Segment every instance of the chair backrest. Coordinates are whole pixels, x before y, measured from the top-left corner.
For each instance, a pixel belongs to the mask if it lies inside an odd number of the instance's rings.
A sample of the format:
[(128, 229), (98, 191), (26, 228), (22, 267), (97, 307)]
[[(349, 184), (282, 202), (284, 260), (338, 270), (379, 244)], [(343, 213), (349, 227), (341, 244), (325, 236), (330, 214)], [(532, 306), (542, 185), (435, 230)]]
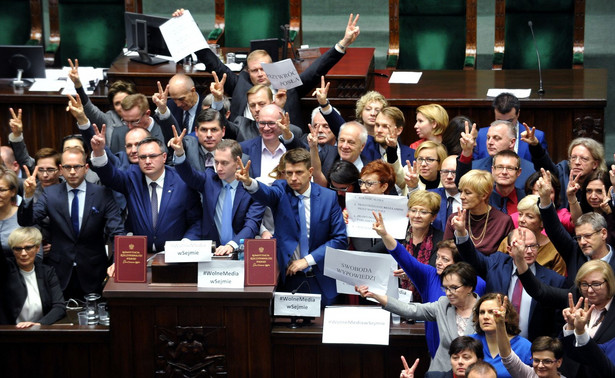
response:
[(584, 31), (585, 0), (496, 0), (496, 29), (493, 68), (514, 69), (536, 69), (538, 65), (536, 51), (529, 26), (528, 21), (532, 22), (537, 47), (540, 55), (542, 69), (565, 69), (583, 67)]
[(389, 0), (390, 21), (389, 66), (395, 66), (395, 50), (398, 50), (399, 58), (396, 65), (397, 69), (428, 69), (432, 70), (474, 68), (476, 58), (476, 0)]
[(59, 59), (61, 64), (66, 65), (67, 58), (78, 58), (81, 65), (87, 66), (108, 67), (121, 51), (125, 44), (124, 13), (124, 0), (59, 0), (59, 21), (61, 38)]
[(280, 29), (280, 25), (289, 24), (290, 19), (289, 0), (271, 0), (263, 1), (243, 0), (231, 0), (225, 1), (224, 14), (224, 45), (231, 47), (250, 47), (250, 40), (282, 37), (283, 33)]
[(30, 40), (36, 40), (40, 42), (42, 35), (42, 17), (40, 0), (0, 0), (0, 44), (7, 45), (21, 45), (25, 44)]

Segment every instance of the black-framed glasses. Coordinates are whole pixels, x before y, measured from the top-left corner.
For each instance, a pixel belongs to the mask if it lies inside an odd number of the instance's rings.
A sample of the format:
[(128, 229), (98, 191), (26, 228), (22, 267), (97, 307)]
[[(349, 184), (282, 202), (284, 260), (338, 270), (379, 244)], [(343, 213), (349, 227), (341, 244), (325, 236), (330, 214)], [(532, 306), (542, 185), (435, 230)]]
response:
[(163, 155), (164, 152), (163, 152), (156, 154), (138, 155), (138, 159), (142, 161), (144, 161), (149, 158), (150, 159), (154, 159), (162, 155)]
[(381, 184), (381, 182), (379, 181), (370, 181), (359, 179), (358, 182), (359, 186), (367, 186), (365, 187), (370, 188), (374, 185)]
[(446, 170), (442, 169), (444, 170), (440, 170), (440, 174), (443, 176), (451, 175), (456, 176), (456, 171), (454, 170)]
[(590, 286), (594, 291), (600, 289), (601, 286), (606, 283), (606, 280), (603, 281), (598, 283), (599, 282), (594, 282), (590, 283), (584, 282), (579, 283), (579, 287), (583, 290), (588, 290)]
[(138, 126), (140, 124), (144, 117), (145, 113), (144, 113), (140, 115), (140, 117), (136, 120), (132, 121), (124, 120), (124, 122), (128, 125)]
[(268, 127), (272, 128), (276, 126), (277, 122), (275, 121), (260, 121), (258, 122), (259, 126), (264, 127)]
[(39, 168), (38, 171), (39, 173), (44, 174), (54, 174), (59, 171), (58, 170), (57, 168)]
[(31, 252), (39, 246), (36, 245), (28, 245), (24, 246), (15, 246), (11, 248), (13, 252), (18, 253), (25, 250), (27, 252)]
[(424, 164), (423, 163), (430, 165), (434, 163), (435, 162), (439, 161), (439, 159), (431, 158), (427, 158), (419, 157), (415, 160), (420, 164)]
[(460, 286), (453, 285), (449, 286), (441, 286), (442, 291), (445, 293), (450, 292), (451, 294), (455, 294), (457, 290), (464, 286)]
[(68, 171), (70, 171), (74, 169), (75, 171), (79, 171), (79, 170), (84, 168), (86, 166), (84, 165), (61, 165), (62, 169), (64, 169)]
[(496, 172), (510, 171), (508, 172), (517, 172), (519, 169), (519, 167), (515, 167), (499, 165), (493, 166), (493, 168)]
[(577, 242), (582, 240), (583, 239), (588, 240), (595, 234), (601, 231), (602, 230), (598, 230), (591, 233), (579, 235), (575, 235), (574, 238)]
[(531, 250), (532, 252), (536, 252), (539, 249), (540, 245), (538, 244), (528, 244), (530, 245), (526, 245), (525, 248)]
[(538, 366), (542, 363), (545, 367), (549, 367), (553, 365), (556, 361), (552, 359), (546, 358), (548, 359), (536, 359), (532, 358), (532, 361), (533, 365)]

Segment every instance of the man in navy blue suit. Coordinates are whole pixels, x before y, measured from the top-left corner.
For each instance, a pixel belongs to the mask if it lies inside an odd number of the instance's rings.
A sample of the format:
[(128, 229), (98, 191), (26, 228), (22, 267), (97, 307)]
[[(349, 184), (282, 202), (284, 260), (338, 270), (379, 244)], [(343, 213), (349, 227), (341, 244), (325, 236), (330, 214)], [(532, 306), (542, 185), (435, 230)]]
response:
[(347, 235), (341, 209), (337, 202), (337, 196), (335, 192), (311, 183), (312, 171), (310, 153), (304, 149), (295, 149), (286, 153), (285, 158), (286, 181), (276, 180), (271, 187), (261, 184), (249, 177), (249, 164), (245, 167), (239, 162), (240, 169), (236, 172), (236, 178), (241, 181), (249, 193), (258, 201), (272, 209), (274, 216), (278, 263), (280, 268), (280, 277), (278, 290), (288, 292), (299, 288), (303, 282), (308, 282), (311, 292), (322, 294), (322, 306), (334, 303), (337, 295), (335, 280), (323, 275), (326, 246), (340, 249), (347, 248)]
[(452, 220), (455, 231), (455, 241), (462, 258), (473, 266), (477, 272), (487, 283), (486, 292), (497, 292), (508, 296), (519, 314), (519, 327), (521, 331), (521, 335), (531, 340), (538, 336), (551, 334), (555, 332), (554, 325), (557, 319), (555, 309), (543, 306), (532, 298), (523, 288), (516, 272), (516, 267), (513, 259), (510, 255), (512, 248), (517, 248), (521, 245), (525, 260), (535, 274), (537, 278), (551, 286), (562, 287), (565, 281), (564, 277), (546, 268), (535, 262), (539, 246), (533, 233), (529, 229), (521, 228), (513, 230), (508, 236), (509, 244), (507, 248), (509, 254), (498, 252), (486, 256), (476, 250), (466, 229), (466, 210), (461, 210), (458, 216), (453, 216)]
[(66, 182), (47, 187), (34, 205), (32, 199), (36, 186), (36, 175), (38, 168), (24, 182), (24, 198), (18, 210), (18, 221), (23, 227), (38, 224), (48, 217), (49, 219), (51, 249), (46, 259), (55, 269), (66, 298), (82, 298), (86, 294), (92, 292), (101, 293), (103, 280), (113, 259), (107, 256), (105, 248), (107, 237), (124, 234), (124, 227), (121, 221), (119, 209), (110, 190), (100, 186), (86, 182), (85, 177), (88, 167), (85, 153), (77, 149), (70, 149), (63, 152), (61, 160), (61, 170)]
[(455, 183), (456, 171), (456, 155), (451, 155), (442, 161), (440, 172), (441, 187), (428, 190), (440, 194), (441, 200), (441, 206), (436, 218), (432, 223), (433, 227), (444, 232), (448, 217), (459, 210), (462, 206), (461, 202), (459, 189)]
[(238, 249), (240, 239), (251, 239), (259, 234), (260, 225), (265, 208), (250, 196), (235, 178), (235, 173), (238, 167), (237, 158), (241, 159), (242, 153), (241, 147), (236, 141), (228, 139), (220, 141), (215, 148), (214, 157), (216, 171), (208, 169), (203, 172), (199, 172), (188, 163), (183, 145), (183, 140), (186, 133), (185, 128), (180, 135), (174, 130), (175, 137), (169, 143), (175, 154), (175, 167), (182, 180), (191, 188), (200, 192), (203, 199), (203, 238), (217, 242), (216, 255), (227, 255)]
[[(516, 140), (513, 150), (523, 159), (530, 161), (532, 160), (527, 143), (521, 143), (521, 132), (526, 131), (518, 120), (520, 112), (520, 103), (517, 97), (510, 93), (502, 93), (494, 99), (492, 105), (495, 116), (495, 120), (505, 120), (511, 122), (515, 130)], [(488, 127), (483, 127), (478, 131), (477, 142), (474, 152), (474, 159), (480, 159), (488, 157), (486, 146)], [(547, 150), (547, 144), (544, 137), (544, 133), (537, 129), (535, 134), (544, 150)]]
[(95, 128), (96, 134), (91, 140), (92, 150), (92, 156), (91, 161), (103, 184), (125, 195), (127, 200), (128, 215), (127, 222), (127, 229), (137, 235), (146, 235), (148, 239), (148, 252), (163, 251), (166, 240), (180, 240), (184, 238), (198, 240), (201, 236), (201, 204), (198, 193), (187, 186), (181, 179), (174, 168), (165, 166), (166, 155), (165, 148), (161, 141), (152, 137), (146, 138), (137, 144), (139, 165), (132, 165), (125, 170), (121, 170), (109, 163), (105, 150), (104, 129), (99, 132)]
[[(187, 128), (187, 134), (193, 134), (196, 129), (197, 124), (196, 119), (199, 113), (202, 109), (202, 105), (203, 97), (198, 94), (195, 87), (194, 81), (187, 75), (180, 73), (171, 77), (168, 84), (165, 89), (165, 94), (168, 93), (169, 99), (165, 95), (166, 104), (171, 113), (174, 118), (176, 127), (180, 132)], [(162, 131), (166, 142), (174, 136), (170, 127), (165, 127)], [(159, 94), (162, 88), (159, 83)]]

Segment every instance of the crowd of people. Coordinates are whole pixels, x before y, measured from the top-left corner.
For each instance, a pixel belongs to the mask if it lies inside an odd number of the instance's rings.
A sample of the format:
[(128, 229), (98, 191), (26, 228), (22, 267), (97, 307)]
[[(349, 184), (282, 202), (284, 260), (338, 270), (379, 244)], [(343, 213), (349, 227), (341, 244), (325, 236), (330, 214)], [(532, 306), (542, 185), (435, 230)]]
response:
[[(399, 286), (415, 292), (412, 304), (371, 292), (367, 286), (355, 287), (360, 296), (376, 299), (385, 309), (409, 319), (426, 321), (426, 337), (431, 359), (429, 377), (558, 377), (560, 372), (571, 377), (613, 375), (615, 312), (609, 309), (615, 292), (615, 259), (612, 248), (615, 169), (607, 170), (603, 145), (587, 137), (572, 140), (566, 161), (552, 162), (543, 132), (520, 122), (520, 102), (512, 93), (502, 93), (493, 100), (494, 122), (479, 129), (467, 116), (453, 117), (439, 104), (422, 105), (411, 116), (390, 105), (379, 92), (368, 92), (357, 101), (354, 119), (344, 119), (328, 98), (329, 85), (325, 77), (359, 35), (358, 16), (350, 15), (343, 37), (301, 74), (302, 85), (289, 90), (272, 88), (261, 65), (272, 60), (263, 49), (249, 53), (245, 69), (236, 75), (208, 47), (195, 53), (215, 78), (207, 93), (199, 93), (189, 75), (177, 74), (150, 96), (156, 110), (151, 110), (148, 98), (128, 82), (113, 82), (108, 91), (110, 110), (103, 112), (90, 101), (80, 82), (78, 61), (69, 61), (77, 96), (69, 96), (67, 108), (81, 133), (67, 136), (59, 150), (44, 146), (30, 157), (23, 135), (36, 127), (23, 119), (21, 110), (11, 110), (9, 145), (0, 148), (4, 165), (0, 167), (0, 240), (4, 256), (0, 260), (1, 302), (0, 323), (26, 327), (57, 322), (65, 315), (64, 300), (102, 292), (105, 276), (114, 276), (113, 250), (105, 248), (116, 234), (146, 235), (148, 253), (163, 251), (166, 240), (214, 240), (216, 256), (237, 252), (241, 239), (276, 238), (280, 275), (277, 291), (307, 290), (322, 295), (322, 304), (354, 303), (352, 298), (337, 293), (335, 281), (323, 274), (327, 247), (391, 254), (398, 263)], [(387, 232), (382, 214), (375, 212), (373, 228), (380, 238), (347, 237), (346, 193), (407, 197), (409, 221), (405, 239), (396, 240)], [(408, 146), (399, 141), (408, 117), (414, 117), (417, 141)], [(315, 96), (319, 105), (308, 120), (301, 119), (301, 97)], [(404, 358), (401, 377), (413, 377), (418, 361), (409, 367)]]

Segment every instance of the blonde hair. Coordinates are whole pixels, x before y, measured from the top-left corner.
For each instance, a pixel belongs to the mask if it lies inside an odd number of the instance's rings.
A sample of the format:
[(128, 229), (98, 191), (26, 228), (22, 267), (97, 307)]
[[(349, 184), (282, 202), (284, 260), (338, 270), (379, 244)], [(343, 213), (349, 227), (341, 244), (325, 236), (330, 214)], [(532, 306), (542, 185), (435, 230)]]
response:
[(609, 297), (613, 297), (615, 294), (615, 275), (612, 269), (609, 264), (602, 260), (591, 260), (584, 263), (579, 269), (575, 278), (575, 283), (578, 288), (580, 288), (580, 284), (583, 277), (593, 272), (600, 272), (605, 280), (608, 286), (608, 293)]
[(440, 167), (442, 163), (448, 156), (446, 149), (442, 144), (438, 143), (428, 140), (426, 140), (419, 145), (415, 151), (415, 159), (418, 158), (420, 152), (426, 149), (435, 149), (436, 153), (438, 157), (438, 167)]
[(437, 214), (439, 212), (441, 204), (441, 196), (437, 193), (424, 190), (417, 190), (411, 194), (407, 205), (409, 209), (415, 206), (422, 206), (428, 208), (433, 214)]
[(536, 215), (540, 217), (540, 213), (538, 205), (539, 196), (537, 195), (532, 194), (526, 196), (521, 200), (518, 203), (517, 207), (518, 211), (529, 211)]
[(429, 104), (420, 106), (416, 109), (416, 113), (420, 113), (431, 122), (435, 122), (436, 125), (432, 132), (432, 135), (441, 135), (447, 127), (449, 123), (449, 117), (447, 112), (441, 105), (437, 104)]
[(356, 103), (355, 116), (357, 121), (362, 123), (362, 118), (361, 116), (364, 109), (369, 103), (374, 102), (378, 102), (382, 105), (382, 109), (388, 105), (387, 101), (383, 95), (376, 91), (369, 91), (359, 99)]
[(481, 197), (487, 196), (485, 202), (487, 203), (489, 199), (489, 196), (493, 189), (494, 181), (491, 173), (483, 170), (473, 169), (468, 172), (462, 176), (459, 182), (459, 189), (462, 190), (465, 188), (467, 188), (477, 193)]

